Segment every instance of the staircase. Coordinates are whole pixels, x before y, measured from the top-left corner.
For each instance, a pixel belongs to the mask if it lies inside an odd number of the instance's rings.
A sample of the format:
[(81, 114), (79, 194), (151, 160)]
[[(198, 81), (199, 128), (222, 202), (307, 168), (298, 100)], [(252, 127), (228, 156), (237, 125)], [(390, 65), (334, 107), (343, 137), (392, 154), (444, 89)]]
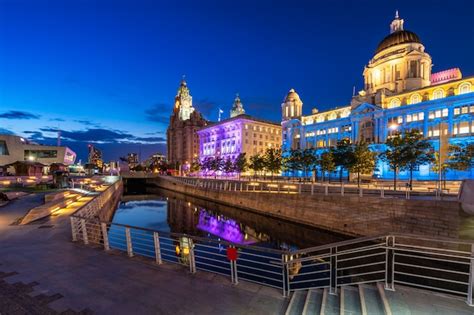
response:
[[(392, 315), (390, 304), (387, 298), (383, 284), (377, 283), (376, 285), (362, 284), (350, 286), (345, 286), (338, 288), (338, 295), (330, 294), (328, 288), (295, 291), (291, 298), (287, 309), (284, 315), (310, 315), (314, 314), (327, 315), (377, 315), (379, 314)], [(398, 309), (402, 312), (396, 314), (405, 314), (404, 310)]]

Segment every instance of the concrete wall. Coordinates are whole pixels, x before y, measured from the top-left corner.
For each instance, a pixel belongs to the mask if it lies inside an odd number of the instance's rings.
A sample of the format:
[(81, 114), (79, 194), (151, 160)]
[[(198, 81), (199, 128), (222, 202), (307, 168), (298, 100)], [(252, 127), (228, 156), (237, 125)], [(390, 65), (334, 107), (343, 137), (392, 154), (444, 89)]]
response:
[(360, 236), (381, 234), (391, 232), (410, 233), (431, 236), (437, 236), (459, 238), (460, 226), (467, 215), (464, 215), (458, 202), (452, 201), (420, 200), (410, 200), (391, 198), (344, 196), (332, 196), (301, 194), (287, 194), (219, 191), (199, 188), (182, 184), (175, 181), (170, 177), (161, 177), (146, 180), (148, 184), (200, 198), (221, 203), (225, 205), (237, 207), (280, 218), (352, 236)]

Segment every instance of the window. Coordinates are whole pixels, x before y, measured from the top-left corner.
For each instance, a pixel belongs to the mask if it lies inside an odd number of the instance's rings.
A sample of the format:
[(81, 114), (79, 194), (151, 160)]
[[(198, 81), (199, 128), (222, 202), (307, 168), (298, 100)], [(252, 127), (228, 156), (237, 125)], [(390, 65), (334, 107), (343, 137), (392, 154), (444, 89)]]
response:
[(444, 90), (440, 89), (438, 89), (433, 92), (433, 96), (432, 99), (434, 100), (439, 99), (444, 97)]
[(56, 158), (57, 156), (57, 150), (25, 150), (24, 152), (24, 156), (25, 160), (41, 158)]
[(410, 104), (413, 104), (420, 103), (422, 99), (420, 94), (416, 93), (417, 94), (413, 94), (410, 98)]
[(9, 155), (8, 148), (5, 141), (1, 140), (0, 141), (0, 155)]
[(436, 118), (447, 117), (448, 115), (448, 109), (446, 108), (442, 110), (430, 111), (429, 114), (429, 119), (431, 120)]
[(391, 100), (389, 104), (389, 108), (393, 108), (398, 107), (402, 104), (401, 103), (400, 99), (396, 98), (395, 98)]
[(471, 91), (471, 83), (467, 82), (465, 82), (459, 85), (459, 94), (461, 94), (470, 93)]

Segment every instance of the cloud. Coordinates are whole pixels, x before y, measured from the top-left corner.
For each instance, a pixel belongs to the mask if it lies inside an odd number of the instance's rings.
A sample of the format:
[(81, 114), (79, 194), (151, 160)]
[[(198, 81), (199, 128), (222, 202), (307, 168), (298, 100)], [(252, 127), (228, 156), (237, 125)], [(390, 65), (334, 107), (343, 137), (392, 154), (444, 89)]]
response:
[(207, 98), (203, 98), (205, 99), (200, 99), (193, 102), (193, 106), (200, 112), (205, 116), (211, 116), (216, 113), (219, 106), (216, 102), (212, 101)]
[(0, 113), (0, 118), (7, 119), (21, 119), (25, 120), (32, 119), (39, 119), (40, 117), (41, 116), (37, 115), (27, 112), (21, 111), (8, 111), (1, 114)]
[(166, 138), (162, 137), (135, 137), (134, 140), (138, 142), (147, 142), (160, 143), (164, 143), (166, 142)]
[(49, 119), (49, 121), (53, 121), (64, 122), (65, 120), (61, 118), (51, 118), (53, 119)]
[(7, 129), (3, 128), (0, 127), (0, 134), (14, 135), (12, 134), (15, 134), (11, 131)]
[(172, 108), (168, 105), (163, 103), (158, 103), (153, 106), (145, 111), (145, 116), (147, 120), (158, 123), (167, 125), (169, 122), (169, 117), (171, 113), (169, 109)]
[[(75, 131), (69, 131), (61, 130), (61, 137), (67, 139), (74, 141), (91, 142), (116, 142), (121, 140), (132, 139), (135, 137), (128, 133), (119, 131), (115, 131), (106, 129), (98, 128), (94, 128), (92, 129), (81, 130)], [(51, 132), (56, 133), (58, 129), (54, 128), (45, 127), (47, 128), (41, 128), (40, 130), (44, 132)]]
[(92, 126), (90, 127), (100, 128), (100, 124), (85, 120), (75, 120), (73, 121), (81, 124), (82, 124), (86, 126)]

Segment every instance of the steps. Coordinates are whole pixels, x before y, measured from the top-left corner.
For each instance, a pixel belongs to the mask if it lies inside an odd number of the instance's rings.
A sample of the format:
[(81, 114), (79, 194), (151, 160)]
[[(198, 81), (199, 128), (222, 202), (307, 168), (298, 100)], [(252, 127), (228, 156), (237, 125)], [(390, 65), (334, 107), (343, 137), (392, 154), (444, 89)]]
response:
[(295, 291), (292, 296), (286, 311), (284, 315), (314, 315), (312, 314), (324, 315), (392, 315), (392, 313), (382, 284), (372, 285), (363, 284), (355, 286), (344, 286), (338, 289), (338, 295), (330, 294), (328, 288)]

